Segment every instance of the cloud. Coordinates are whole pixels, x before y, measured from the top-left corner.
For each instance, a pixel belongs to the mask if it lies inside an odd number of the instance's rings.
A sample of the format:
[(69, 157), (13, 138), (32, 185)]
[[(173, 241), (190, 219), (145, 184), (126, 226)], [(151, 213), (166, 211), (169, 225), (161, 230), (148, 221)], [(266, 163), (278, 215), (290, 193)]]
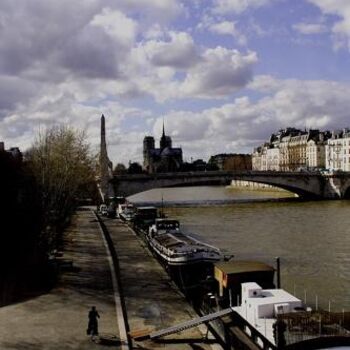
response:
[(307, 0), (311, 3), (320, 8), (323, 14), (328, 15), (335, 15), (339, 18), (335, 22), (332, 28), (332, 31), (334, 35), (334, 42), (336, 48), (343, 47), (350, 49), (350, 2), (346, 0)]
[(237, 42), (241, 45), (246, 45), (247, 41), (245, 36), (239, 32), (237, 28), (236, 27), (235, 22), (229, 21), (223, 21), (218, 23), (214, 23), (209, 26), (209, 31), (221, 35), (230, 35), (237, 39)]
[[(301, 128), (306, 126), (311, 128), (324, 127), (330, 128), (343, 127), (348, 123), (347, 118), (347, 111), (350, 105), (346, 97), (350, 92), (350, 86), (349, 84), (332, 81), (320, 80), (298, 80), (294, 79), (280, 80), (267, 76), (256, 77), (254, 81), (250, 86), (251, 88), (264, 93), (266, 96), (260, 100), (258, 104), (261, 110), (269, 110), (269, 115), (274, 116), (273, 123), (276, 125), (286, 126), (286, 124), (296, 126)], [(271, 83), (269, 89), (267, 83), (269, 80)]]
[(88, 26), (76, 35), (68, 38), (64, 45), (63, 50), (57, 51), (53, 57), (53, 63), (58, 67), (64, 68), (69, 71), (69, 74), (80, 77), (110, 79), (115, 78), (119, 75), (117, 49), (122, 47), (118, 43), (113, 41), (104, 31)]
[[(292, 126), (303, 129), (308, 128), (331, 129), (342, 128), (348, 125), (348, 111), (350, 107), (350, 102), (348, 98), (350, 91), (350, 84), (319, 80), (311, 81), (291, 80), (282, 80), (269, 76), (258, 76), (249, 87), (262, 94), (259, 99), (253, 100), (246, 96), (236, 98), (230, 103), (225, 103), (218, 107), (204, 109), (198, 112), (182, 110), (170, 112), (164, 116), (167, 133), (172, 136), (175, 145), (182, 145), (185, 157), (201, 157), (208, 158), (211, 154), (226, 152), (252, 152), (252, 149), (268, 139), (271, 134), (281, 128)], [(161, 134), (162, 119), (158, 118), (154, 124), (153, 131), (156, 136)]]
[(218, 34), (222, 34), (235, 35), (236, 30), (234, 22), (224, 21), (223, 22), (212, 24), (209, 29), (213, 32)]
[(168, 41), (156, 40), (143, 41), (133, 49), (129, 60), (122, 68), (132, 82), (137, 91), (152, 96), (159, 102), (176, 99), (225, 98), (229, 95), (245, 87), (253, 75), (253, 68), (258, 59), (255, 52), (242, 53), (234, 49), (228, 49), (219, 46), (213, 49), (209, 49), (197, 46), (189, 34), (181, 32), (170, 32)]
[(175, 0), (117, 0), (119, 1), (110, 0), (109, 3), (112, 4), (122, 10), (127, 12), (136, 13), (141, 17), (147, 17), (149, 20), (159, 22), (169, 21), (175, 18), (181, 14), (185, 11), (185, 7), (181, 1)]
[(211, 97), (223, 97), (245, 87), (252, 77), (252, 69), (257, 60), (257, 56), (255, 52), (250, 52), (245, 55), (236, 50), (232, 50), (221, 47), (217, 47), (214, 49), (207, 49), (202, 56), (202, 62), (189, 70), (185, 80), (182, 85), (181, 90), (186, 96)]
[[(144, 133), (138, 132), (123, 132), (122, 123), (126, 120), (136, 115), (141, 116), (146, 116), (150, 114), (144, 109), (133, 108), (122, 106), (119, 102), (105, 101), (96, 106), (91, 106), (77, 103), (75, 97), (68, 93), (62, 94), (58, 93), (55, 95), (51, 93), (20, 107), (0, 121), (0, 140), (6, 140), (6, 147), (18, 146), (23, 150), (27, 149), (34, 140), (34, 134), (47, 127), (63, 123), (74, 127), (80, 130), (85, 130), (93, 151), (97, 153), (100, 140), (100, 117), (103, 112), (106, 117), (108, 150), (112, 160), (126, 162), (130, 159), (135, 159), (139, 156), (138, 149), (140, 147)], [(137, 140), (135, 135), (138, 135)]]
[[(107, 116), (109, 152), (114, 161), (142, 160), (142, 139), (146, 133), (159, 130), (161, 113), (165, 115), (167, 131), (173, 136), (175, 144), (184, 146), (185, 155), (196, 157), (225, 152), (248, 151), (280, 126), (334, 127), (346, 125), (347, 119), (349, 88), (347, 84), (317, 80), (313, 81), (279, 80), (270, 75), (254, 77), (254, 69), (259, 62), (257, 53), (248, 49), (238, 50), (233, 48), (235, 43), (246, 44), (238, 25), (225, 19), (226, 14), (238, 14), (270, 4), (269, 0), (219, 0), (197, 1), (196, 13), (184, 0), (62, 0), (58, 2), (45, 0), (26, 1), (22, 0), (1, 0), (0, 8), (0, 138), (10, 146), (28, 147), (37, 129), (62, 122), (87, 130), (91, 143), (97, 146), (99, 139), (99, 117), (103, 113)], [(338, 4), (344, 12), (337, 11), (331, 1), (309, 0), (322, 7), (325, 14), (335, 14), (339, 16), (332, 30), (334, 35), (347, 35), (346, 26), (340, 25), (350, 16), (346, 10), (346, 2)], [(215, 37), (221, 44), (212, 41), (213, 35), (206, 37), (206, 32), (193, 30), (198, 22), (194, 21), (201, 21), (204, 29), (218, 35), (228, 35), (232, 37)], [(298, 23), (294, 29), (306, 32), (317, 31), (305, 23)], [(246, 96), (237, 98), (236, 92), (251, 94), (254, 98)], [(249, 22), (245, 28), (247, 36), (253, 24)], [(266, 23), (255, 24), (262, 35), (266, 35), (258, 26)], [(193, 28), (187, 28), (190, 17)]]
[(132, 19), (128, 17), (120, 11), (113, 10), (109, 8), (104, 8), (101, 13), (95, 16), (90, 23), (91, 25), (103, 28), (107, 34), (116, 39), (121, 45), (125, 47), (129, 47), (133, 45), (136, 37), (137, 31), (137, 23)]
[[(261, 94), (260, 98), (253, 100), (246, 96), (236, 98), (231, 102), (196, 112), (184, 110), (171, 111), (164, 115), (167, 134), (172, 136), (174, 145), (183, 147), (185, 157), (197, 157), (208, 159), (210, 155), (225, 152), (250, 152), (256, 146), (268, 139), (269, 135), (280, 128), (288, 126), (330, 129), (347, 126), (348, 119), (350, 84), (319, 80), (314, 81), (282, 80), (269, 76), (258, 76), (249, 84), (249, 88)], [(9, 146), (18, 145), (23, 147), (32, 141), (32, 129), (38, 130), (41, 126), (54, 124), (58, 120), (87, 130), (91, 143), (97, 146), (99, 141), (99, 118), (102, 112), (107, 116), (107, 135), (109, 154), (114, 162), (142, 161), (142, 140), (146, 133), (153, 131), (153, 135), (158, 138), (161, 132), (162, 118), (149, 118), (158, 115), (144, 109), (126, 107), (119, 103), (105, 100), (96, 106), (78, 103), (73, 93), (60, 94), (60, 89), (51, 89), (43, 96), (19, 107), (0, 122), (0, 139), (11, 139)], [(126, 132), (122, 125), (131, 118), (142, 118), (147, 115), (150, 125)]]
[[(50, 58), (51, 53), (56, 46), (60, 46), (63, 42), (61, 36), (75, 30), (88, 20), (91, 14), (87, 11), (81, 10), (77, 15), (75, 21), (71, 21), (70, 11), (75, 12), (78, 10), (73, 4), (67, 4), (67, 22), (64, 28), (58, 28), (58, 22), (65, 22), (60, 9), (55, 5), (49, 6), (41, 1), (20, 3), (19, 1), (10, 2), (5, 0), (1, 2), (0, 7), (1, 16), (0, 23), (0, 53), (1, 57), (0, 66), (0, 73), (18, 75), (39, 61), (44, 61)], [(59, 30), (63, 31), (60, 34)]]
[(31, 97), (35, 95), (38, 91), (37, 90), (38, 88), (36, 84), (30, 81), (16, 77), (1, 75), (0, 94), (0, 120), (9, 112), (15, 109), (19, 104), (23, 105), (29, 101)]
[(147, 19), (161, 11), (166, 16), (173, 18), (183, 8), (175, 1), (170, 0), (154, 1), (136, 1), (82, 0), (71, 1), (63, 0), (58, 3), (53, 1), (39, 0), (29, 2), (20, 0), (3, 0), (0, 4), (0, 120), (5, 126), (0, 134), (2, 138), (10, 137), (18, 141), (20, 145), (24, 145), (20, 138), (28, 140), (30, 131), (33, 135), (37, 123), (47, 125), (68, 120), (71, 115), (84, 122), (86, 114), (77, 115), (75, 111), (80, 105), (94, 105), (98, 115), (106, 106), (104, 100), (113, 95), (127, 96), (140, 94), (137, 87), (124, 73), (121, 69), (127, 63), (138, 35), (139, 25), (145, 26), (141, 19), (137, 21), (125, 13), (121, 9), (137, 15), (145, 11)]
[(151, 40), (145, 43), (144, 48), (152, 64), (156, 66), (162, 66), (180, 69), (184, 69), (196, 64), (199, 60), (199, 56), (196, 47), (192, 38), (188, 33), (182, 32), (172, 32), (169, 33), (170, 40), (166, 42), (162, 41)]
[[(31, 118), (47, 124), (63, 120), (80, 105), (91, 105), (102, 111), (105, 106), (104, 101), (111, 100), (152, 97), (159, 101), (165, 101), (170, 99), (222, 97), (243, 87), (252, 75), (253, 57), (250, 53), (245, 55), (237, 51), (220, 48), (212, 49), (196, 44), (190, 34), (182, 31), (168, 30), (169, 22), (185, 11), (185, 7), (180, 1), (170, 0), (121, 0), (117, 2), (109, 0), (63, 0), (59, 3), (45, 0), (38, 0), (30, 2), (19, 0), (3, 0), (0, 4), (0, 93), (0, 121), (4, 118), (17, 125), (13, 130), (17, 130), (19, 135), (30, 129), (24, 126), (25, 120)], [(23, 127), (19, 127), (17, 120), (19, 115), (24, 120)], [(22, 110), (28, 106), (26, 115)], [(156, 21), (157, 16), (163, 20)], [(85, 116), (79, 117), (84, 120)]]
[(214, 0), (213, 3), (213, 11), (214, 13), (223, 15), (231, 13), (240, 14), (246, 11), (250, 8), (256, 8), (261, 7), (270, 3), (271, 3), (271, 0)]
[(293, 24), (293, 29), (299, 32), (299, 33), (308, 35), (317, 34), (328, 32), (328, 29), (326, 25), (319, 23), (298, 23), (294, 25)]

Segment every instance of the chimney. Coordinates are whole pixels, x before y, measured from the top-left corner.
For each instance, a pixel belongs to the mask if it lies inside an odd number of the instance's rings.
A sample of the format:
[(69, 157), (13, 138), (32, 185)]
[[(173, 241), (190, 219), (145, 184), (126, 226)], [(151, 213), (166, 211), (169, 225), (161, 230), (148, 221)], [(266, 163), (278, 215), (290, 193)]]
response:
[(5, 151), (5, 147), (4, 142), (0, 142), (0, 152), (4, 152)]

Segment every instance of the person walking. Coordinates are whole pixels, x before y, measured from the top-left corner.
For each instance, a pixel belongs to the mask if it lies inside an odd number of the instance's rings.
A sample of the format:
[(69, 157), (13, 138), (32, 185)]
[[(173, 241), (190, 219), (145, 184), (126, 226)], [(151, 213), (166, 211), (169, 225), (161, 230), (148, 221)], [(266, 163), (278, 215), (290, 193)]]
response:
[(90, 337), (93, 339), (95, 338), (93, 337), (98, 335), (98, 318), (100, 318), (100, 316), (98, 312), (97, 311), (95, 306), (92, 306), (91, 310), (89, 311), (88, 318), (88, 325), (87, 334), (92, 336)]

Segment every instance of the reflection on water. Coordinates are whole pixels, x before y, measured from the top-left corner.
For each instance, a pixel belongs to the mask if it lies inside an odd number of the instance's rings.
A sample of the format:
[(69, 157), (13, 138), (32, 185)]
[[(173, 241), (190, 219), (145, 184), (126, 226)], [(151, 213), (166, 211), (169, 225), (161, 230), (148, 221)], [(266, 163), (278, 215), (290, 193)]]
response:
[(275, 256), (280, 256), (282, 264), (282, 286), (304, 300), (305, 294), (309, 304), (313, 303), (317, 294), (320, 305), (328, 309), (330, 299), (332, 310), (345, 308), (350, 311), (350, 201), (290, 202), (241, 202), (222, 205), (208, 205), (209, 201), (258, 199), (279, 197), (282, 193), (228, 190), (223, 187), (197, 187), (156, 190), (130, 197), (134, 201), (161, 201), (162, 194), (165, 202), (206, 202), (206, 206), (165, 207), (166, 215), (179, 219), (185, 231), (197, 233), (210, 243), (229, 253), (233, 253), (237, 259), (258, 259), (273, 264)]

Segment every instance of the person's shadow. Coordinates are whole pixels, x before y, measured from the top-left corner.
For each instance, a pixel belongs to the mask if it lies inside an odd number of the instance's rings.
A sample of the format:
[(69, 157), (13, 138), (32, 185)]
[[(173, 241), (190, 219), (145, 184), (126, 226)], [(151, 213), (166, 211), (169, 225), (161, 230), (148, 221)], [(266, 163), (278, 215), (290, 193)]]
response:
[(121, 345), (121, 342), (118, 336), (112, 334), (100, 333), (96, 338), (94, 341), (99, 344), (106, 346), (117, 346)]

